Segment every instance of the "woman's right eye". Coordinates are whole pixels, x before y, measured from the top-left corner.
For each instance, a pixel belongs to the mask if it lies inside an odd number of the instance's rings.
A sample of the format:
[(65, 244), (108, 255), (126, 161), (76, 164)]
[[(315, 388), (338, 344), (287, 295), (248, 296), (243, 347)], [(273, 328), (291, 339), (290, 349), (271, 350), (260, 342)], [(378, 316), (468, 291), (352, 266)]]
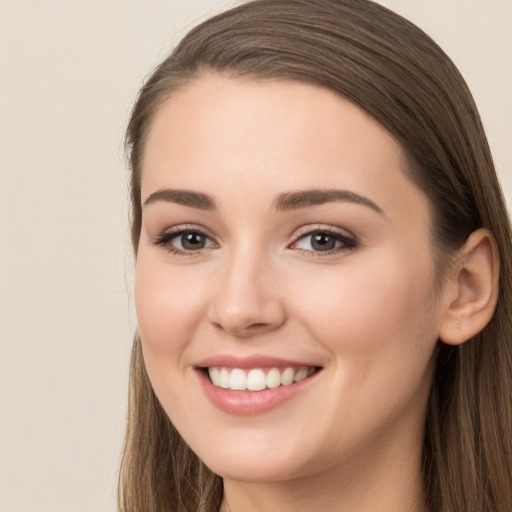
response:
[(202, 250), (216, 247), (218, 245), (205, 234), (197, 230), (178, 230), (180, 231), (168, 232), (159, 235), (154, 241), (155, 245), (162, 246), (166, 248), (171, 253), (182, 255), (187, 255), (196, 254)]

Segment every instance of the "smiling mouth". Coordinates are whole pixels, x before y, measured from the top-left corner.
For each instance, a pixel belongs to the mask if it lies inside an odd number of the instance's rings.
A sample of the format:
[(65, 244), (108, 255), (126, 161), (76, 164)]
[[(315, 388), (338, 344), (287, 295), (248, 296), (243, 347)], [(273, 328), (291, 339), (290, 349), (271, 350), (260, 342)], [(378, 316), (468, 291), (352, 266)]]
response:
[(262, 391), (268, 389), (274, 389), (282, 386), (285, 387), (306, 379), (321, 369), (318, 367), (312, 367), (256, 368), (250, 369), (230, 368), (213, 366), (207, 368), (207, 373), (212, 384), (216, 387), (232, 390), (241, 391)]

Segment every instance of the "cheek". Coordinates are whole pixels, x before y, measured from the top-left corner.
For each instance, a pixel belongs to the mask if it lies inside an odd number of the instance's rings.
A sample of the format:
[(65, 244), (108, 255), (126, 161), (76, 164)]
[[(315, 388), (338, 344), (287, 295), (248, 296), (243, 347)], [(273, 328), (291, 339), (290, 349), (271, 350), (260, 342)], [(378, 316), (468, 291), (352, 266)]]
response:
[(204, 316), (204, 309), (203, 299), (205, 291), (202, 287), (205, 280), (194, 277), (193, 273), (188, 273), (161, 263), (152, 261), (151, 257), (140, 251), (137, 260), (135, 284), (135, 302), (139, 329), (145, 366), (154, 391), (169, 416), (173, 413), (173, 420), (178, 424), (192, 420), (195, 414), (192, 401), (186, 399), (188, 390), (185, 383), (190, 376), (190, 365), (186, 363), (188, 346), (198, 324)]
[[(365, 266), (359, 270), (352, 268), (324, 282), (303, 280), (302, 292), (295, 303), (304, 326), (313, 338), (327, 349), (330, 355), (327, 371), (329, 376), (326, 395), (337, 405), (328, 412), (318, 410), (318, 415), (330, 413), (329, 431), (322, 434), (336, 440), (336, 446), (346, 446), (358, 440), (363, 443), (376, 436), (390, 426), (405, 420), (410, 431), (419, 431), (431, 381), (431, 358), (437, 339), (432, 286), (427, 265), (420, 280), (415, 269), (405, 272), (399, 261), (381, 266)], [(320, 283), (324, 292), (318, 293)], [(344, 411), (341, 420), (339, 411)]]
[(171, 268), (159, 262), (155, 264), (143, 254), (139, 254), (136, 268), (135, 291), (135, 301), (138, 323), (145, 354), (166, 355), (165, 357), (178, 357), (190, 338), (195, 327), (204, 316), (206, 308), (203, 298), (205, 294), (204, 286), (205, 280), (193, 273), (187, 273), (175, 268)]
[(433, 270), (430, 262), (416, 259), (415, 263), (406, 265), (401, 259), (390, 256), (367, 265), (340, 267), (337, 275), (328, 275), (322, 280), (303, 281), (300, 297), (297, 292), (296, 308), (301, 308), (303, 321), (313, 336), (331, 352), (341, 365), (352, 364), (367, 368), (382, 368), (386, 365), (390, 368), (417, 366), (426, 367), (437, 339), (433, 287)]

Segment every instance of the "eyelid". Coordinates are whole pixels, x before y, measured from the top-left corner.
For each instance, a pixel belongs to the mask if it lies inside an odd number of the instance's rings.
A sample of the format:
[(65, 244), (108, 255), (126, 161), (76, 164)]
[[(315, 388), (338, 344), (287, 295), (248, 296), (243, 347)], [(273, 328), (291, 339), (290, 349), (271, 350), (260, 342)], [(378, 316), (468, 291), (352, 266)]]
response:
[(158, 233), (154, 238), (155, 239), (161, 237), (170, 235), (175, 236), (183, 232), (194, 232), (199, 233), (208, 237), (213, 238), (211, 234), (203, 227), (198, 225), (192, 224), (179, 224), (181, 225), (172, 226), (165, 229)]
[(190, 224), (173, 226), (162, 231), (155, 236), (151, 237), (151, 241), (154, 245), (164, 247), (171, 253), (179, 255), (191, 256), (199, 254), (201, 251), (210, 249), (213, 247), (207, 247), (194, 250), (183, 250), (169, 245), (171, 240), (179, 236), (184, 233), (197, 233), (207, 238), (212, 242), (214, 246), (218, 247), (218, 243), (212, 235), (206, 229), (201, 226)]
[[(304, 253), (308, 256), (327, 256), (342, 253), (355, 248), (358, 244), (356, 237), (351, 233), (344, 229), (337, 227), (317, 224), (304, 226), (300, 228), (294, 233), (292, 242), (287, 245), (287, 248)], [(219, 247), (219, 245), (214, 236), (211, 235), (209, 231), (202, 226), (194, 224), (184, 224), (170, 227), (165, 229), (155, 236), (151, 237), (151, 241), (154, 245), (164, 247), (170, 252), (178, 255), (191, 256), (199, 254), (203, 251)], [(324, 251), (292, 247), (304, 238), (318, 233), (327, 234), (343, 245)], [(210, 245), (196, 250), (185, 250), (170, 244), (172, 239), (178, 237), (185, 233), (196, 233), (202, 235), (210, 241)]]
[(294, 240), (296, 240), (306, 235), (311, 234), (318, 231), (332, 234), (341, 236), (348, 239), (356, 239), (355, 235), (349, 231), (345, 229), (338, 227), (330, 225), (320, 224), (312, 224), (303, 226), (298, 229), (294, 232), (292, 236)]
[[(337, 227), (321, 225), (310, 225), (300, 228), (294, 235), (293, 240), (287, 247), (293, 250), (298, 251), (309, 257), (327, 257), (325, 256), (340, 254), (354, 249), (359, 245), (356, 237), (351, 233), (346, 230)], [(300, 241), (300, 240), (318, 233), (322, 233), (332, 237), (336, 240), (342, 242), (342, 246), (336, 247), (330, 250), (322, 251), (318, 251), (296, 247), (292, 247)]]

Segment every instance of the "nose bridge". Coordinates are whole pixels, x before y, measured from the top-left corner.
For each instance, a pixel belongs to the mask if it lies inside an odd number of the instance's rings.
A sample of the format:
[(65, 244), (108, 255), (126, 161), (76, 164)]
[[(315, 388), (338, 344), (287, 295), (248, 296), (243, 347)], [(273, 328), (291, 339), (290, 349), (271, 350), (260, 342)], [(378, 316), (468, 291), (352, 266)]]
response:
[(216, 326), (238, 336), (246, 336), (276, 328), (284, 322), (285, 316), (284, 306), (278, 292), (274, 267), (271, 256), (268, 251), (259, 249), (248, 243), (241, 243), (230, 251), (224, 262), (219, 278), (219, 285), (212, 300), (210, 319)]

